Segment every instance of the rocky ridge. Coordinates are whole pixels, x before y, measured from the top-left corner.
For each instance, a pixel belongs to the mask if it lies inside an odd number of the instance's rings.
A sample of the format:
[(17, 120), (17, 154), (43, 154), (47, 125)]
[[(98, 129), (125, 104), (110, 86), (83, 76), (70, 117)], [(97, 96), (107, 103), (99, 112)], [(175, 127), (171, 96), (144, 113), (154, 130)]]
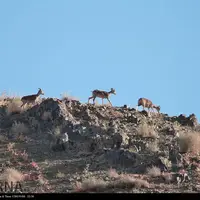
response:
[[(25, 150), (31, 158), (43, 166), (44, 162), (48, 162), (48, 170), (44, 166), (44, 173), (53, 186), (55, 192), (74, 192), (74, 187), (81, 189), (77, 185), (77, 181), (81, 183), (86, 179), (98, 177), (99, 183), (101, 178), (107, 184), (112, 182), (106, 174), (110, 169), (114, 169), (120, 174), (140, 175), (144, 177), (148, 175), (147, 170), (155, 166), (160, 173), (160, 178), (157, 184), (154, 179), (145, 179), (152, 185), (143, 189), (135, 187), (135, 181), (132, 187), (128, 188), (122, 188), (122, 192), (158, 192), (163, 190), (158, 187), (163, 184), (167, 184), (168, 191), (180, 192), (182, 187), (186, 187), (186, 191), (198, 191), (197, 185), (192, 177), (196, 172), (197, 167), (192, 171), (188, 171), (191, 164), (191, 158), (196, 159), (195, 166), (199, 164), (198, 155), (180, 146), (180, 135), (190, 133), (198, 134), (199, 125), (196, 117), (193, 113), (188, 117), (184, 115), (170, 117), (166, 114), (153, 114), (150, 118), (145, 111), (136, 112), (134, 108), (129, 108), (125, 105), (121, 107), (115, 107), (87, 104), (83, 104), (78, 101), (61, 101), (55, 98), (49, 98), (43, 100), (40, 104), (26, 110), (17, 112), (7, 112), (7, 105), (1, 106), (0, 115), (0, 122), (1, 136), (7, 138), (4, 143), (15, 142), (17, 149)], [(180, 174), (180, 170), (185, 170), (184, 176), (189, 173), (190, 179), (184, 186), (177, 186)], [(171, 183), (166, 183), (165, 178), (167, 173), (176, 174), (175, 181)], [(56, 183), (55, 173), (60, 169), (64, 175), (60, 184)], [(118, 185), (103, 187), (104, 192), (113, 190)], [(102, 188), (100, 185), (96, 188)]]

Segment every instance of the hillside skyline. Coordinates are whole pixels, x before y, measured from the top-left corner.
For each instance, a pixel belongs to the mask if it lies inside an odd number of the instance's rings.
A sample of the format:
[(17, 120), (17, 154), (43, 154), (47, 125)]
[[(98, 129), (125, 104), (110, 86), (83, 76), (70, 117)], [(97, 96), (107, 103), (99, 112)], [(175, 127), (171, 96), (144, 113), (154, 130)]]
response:
[[(161, 107), (161, 112), (171, 116), (182, 114), (189, 115), (193, 113), (200, 119), (199, 112), (200, 108), (194, 103), (200, 100), (198, 83), (199, 67), (200, 62), (198, 58), (200, 51), (200, 27), (197, 25), (200, 17), (199, 9), (200, 2), (196, 0), (191, 2), (166, 0), (160, 1), (133, 1), (129, 0), (125, 2), (112, 0), (97, 2), (90, 0), (73, 2), (66, 0), (55, 1), (51, 0), (31, 1), (19, 0), (21, 1), (0, 1), (0, 20), (1, 24), (0, 41), (0, 62), (2, 76), (0, 82), (0, 92), (14, 93), (21, 96), (36, 93), (39, 87), (45, 92), (45, 97), (56, 97), (60, 98), (60, 94), (67, 92), (71, 95), (77, 97), (83, 103), (87, 102), (92, 90), (97, 89), (108, 91), (112, 88), (115, 88), (117, 95), (112, 95), (110, 99), (114, 106), (121, 106), (125, 104), (135, 107), (140, 97), (148, 98)], [(98, 103), (102, 101), (97, 98)]]

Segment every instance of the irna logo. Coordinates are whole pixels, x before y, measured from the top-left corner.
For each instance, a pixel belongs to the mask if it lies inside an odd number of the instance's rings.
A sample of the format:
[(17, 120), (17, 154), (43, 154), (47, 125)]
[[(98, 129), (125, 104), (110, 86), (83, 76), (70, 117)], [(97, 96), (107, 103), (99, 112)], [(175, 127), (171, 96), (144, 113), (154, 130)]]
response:
[(5, 182), (0, 182), (0, 193), (21, 193), (22, 191), (22, 186), (20, 182), (9, 182), (3, 181)]

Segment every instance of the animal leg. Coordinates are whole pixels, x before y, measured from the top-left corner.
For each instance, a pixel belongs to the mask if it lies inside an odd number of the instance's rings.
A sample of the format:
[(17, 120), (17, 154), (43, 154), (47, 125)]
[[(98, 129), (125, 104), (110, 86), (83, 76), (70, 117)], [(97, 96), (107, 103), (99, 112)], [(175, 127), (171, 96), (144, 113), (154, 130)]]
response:
[(109, 99), (108, 97), (107, 99), (109, 102), (112, 107), (112, 104)]
[(88, 100), (88, 104), (90, 100), (90, 99), (94, 98), (93, 97), (89, 97)]
[(148, 108), (148, 115), (150, 118), (151, 115), (150, 108)]
[(152, 112), (154, 112), (154, 109), (151, 107)]
[(25, 103), (23, 102), (21, 106), (22, 107), (27, 103)]
[(95, 104), (95, 101), (96, 97), (94, 97), (93, 100), (93, 104)]
[(30, 109), (30, 102), (27, 103), (28, 109)]
[(102, 106), (103, 104), (103, 97), (102, 99)]
[(149, 109), (148, 107), (148, 113), (147, 111), (149, 118), (150, 116), (150, 114)]

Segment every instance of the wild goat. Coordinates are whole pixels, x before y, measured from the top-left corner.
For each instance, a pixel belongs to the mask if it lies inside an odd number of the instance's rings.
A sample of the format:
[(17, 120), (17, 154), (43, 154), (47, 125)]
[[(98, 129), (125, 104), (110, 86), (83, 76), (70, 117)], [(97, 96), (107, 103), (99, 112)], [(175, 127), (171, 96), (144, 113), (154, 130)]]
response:
[(35, 103), (37, 99), (40, 95), (44, 95), (44, 92), (39, 88), (37, 89), (39, 89), (37, 94), (30, 95), (24, 96), (21, 98), (22, 103), (21, 107), (25, 105), (26, 104), (35, 104)]
[(93, 90), (92, 92), (92, 96), (88, 98), (88, 104), (91, 98), (92, 100), (93, 98), (93, 104), (95, 104), (95, 99), (98, 97), (102, 99), (102, 106), (103, 104), (103, 99), (107, 99), (112, 107), (112, 104), (109, 99), (110, 94), (112, 94), (116, 95), (115, 89), (111, 88), (112, 89), (108, 92), (100, 90)]
[(136, 111), (137, 111), (139, 106), (142, 106), (144, 111), (146, 107), (147, 109), (148, 107), (148, 115), (151, 108), (153, 111), (153, 108), (157, 110), (158, 114), (160, 111), (160, 106), (158, 106), (152, 103), (152, 101), (148, 99), (144, 98), (139, 98), (138, 103), (138, 105), (136, 107)]

